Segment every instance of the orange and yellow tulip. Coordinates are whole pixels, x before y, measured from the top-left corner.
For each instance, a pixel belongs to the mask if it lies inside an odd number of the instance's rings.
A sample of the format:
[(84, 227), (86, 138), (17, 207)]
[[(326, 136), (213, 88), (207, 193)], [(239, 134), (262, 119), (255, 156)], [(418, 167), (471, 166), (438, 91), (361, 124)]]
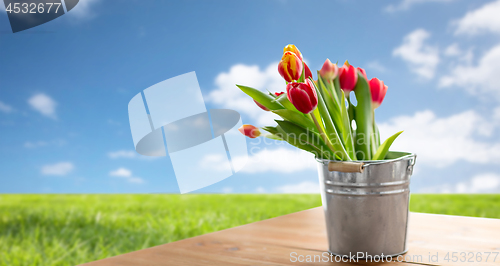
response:
[(283, 55), (283, 56), (278, 66), (278, 70), (280, 74), (287, 82), (291, 82), (299, 79), (302, 73), (303, 68), (303, 64), (301, 59), (294, 53), (289, 51), (286, 51)]

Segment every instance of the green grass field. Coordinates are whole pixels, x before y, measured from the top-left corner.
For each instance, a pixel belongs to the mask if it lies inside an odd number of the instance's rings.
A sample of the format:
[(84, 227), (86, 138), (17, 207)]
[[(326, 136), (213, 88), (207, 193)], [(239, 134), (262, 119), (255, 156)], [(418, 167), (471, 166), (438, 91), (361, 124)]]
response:
[[(274, 217), (319, 206), (321, 202), (319, 195), (213, 195), (0, 195), (0, 265), (74, 265), (198, 235)], [(500, 195), (430, 195), (414, 194), (411, 200), (411, 211), (496, 218), (500, 218)]]

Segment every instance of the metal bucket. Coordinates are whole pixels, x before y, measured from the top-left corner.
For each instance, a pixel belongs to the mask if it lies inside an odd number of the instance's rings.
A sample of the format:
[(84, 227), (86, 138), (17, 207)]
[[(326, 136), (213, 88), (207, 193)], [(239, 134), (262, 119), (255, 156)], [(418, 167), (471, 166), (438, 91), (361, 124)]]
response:
[(317, 159), (323, 208), (325, 215), (329, 246), (329, 252), (336, 255), (344, 255), (362, 258), (371, 255), (396, 256), (407, 252), (407, 238), (410, 190), (409, 191), (410, 178), (416, 158), (415, 154), (396, 152), (390, 152), (386, 158), (394, 158), (389, 160), (379, 161), (368, 161), (342, 162)]

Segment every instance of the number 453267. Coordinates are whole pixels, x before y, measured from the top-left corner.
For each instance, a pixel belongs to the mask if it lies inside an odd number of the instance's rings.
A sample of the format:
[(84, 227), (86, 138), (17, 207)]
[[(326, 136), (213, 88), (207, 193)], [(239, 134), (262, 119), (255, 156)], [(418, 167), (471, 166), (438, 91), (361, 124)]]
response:
[(499, 252), (447, 252), (444, 258), (445, 261), (450, 262), (487, 262), (491, 261), (496, 262), (497, 257), (499, 254)]
[(48, 13), (52, 12), (57, 13), (61, 5), (61, 3), (37, 3), (39, 4), (33, 3), (9, 3), (9, 4), (5, 10), (9, 13)]

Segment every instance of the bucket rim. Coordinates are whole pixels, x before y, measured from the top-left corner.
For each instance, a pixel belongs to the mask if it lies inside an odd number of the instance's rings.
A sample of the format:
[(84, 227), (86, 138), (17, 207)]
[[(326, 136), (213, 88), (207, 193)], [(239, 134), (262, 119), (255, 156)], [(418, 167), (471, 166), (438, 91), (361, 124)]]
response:
[(372, 165), (389, 163), (399, 161), (404, 159), (411, 158), (416, 161), (417, 154), (415, 153), (406, 152), (394, 151), (390, 151), (390, 152), (403, 154), (405, 154), (401, 156), (393, 159), (381, 160), (364, 160), (346, 161), (334, 160), (324, 159), (320, 159), (316, 157), (315, 156), (315, 160), (320, 163), (339, 162), (361, 163), (362, 163), (366, 165)]

